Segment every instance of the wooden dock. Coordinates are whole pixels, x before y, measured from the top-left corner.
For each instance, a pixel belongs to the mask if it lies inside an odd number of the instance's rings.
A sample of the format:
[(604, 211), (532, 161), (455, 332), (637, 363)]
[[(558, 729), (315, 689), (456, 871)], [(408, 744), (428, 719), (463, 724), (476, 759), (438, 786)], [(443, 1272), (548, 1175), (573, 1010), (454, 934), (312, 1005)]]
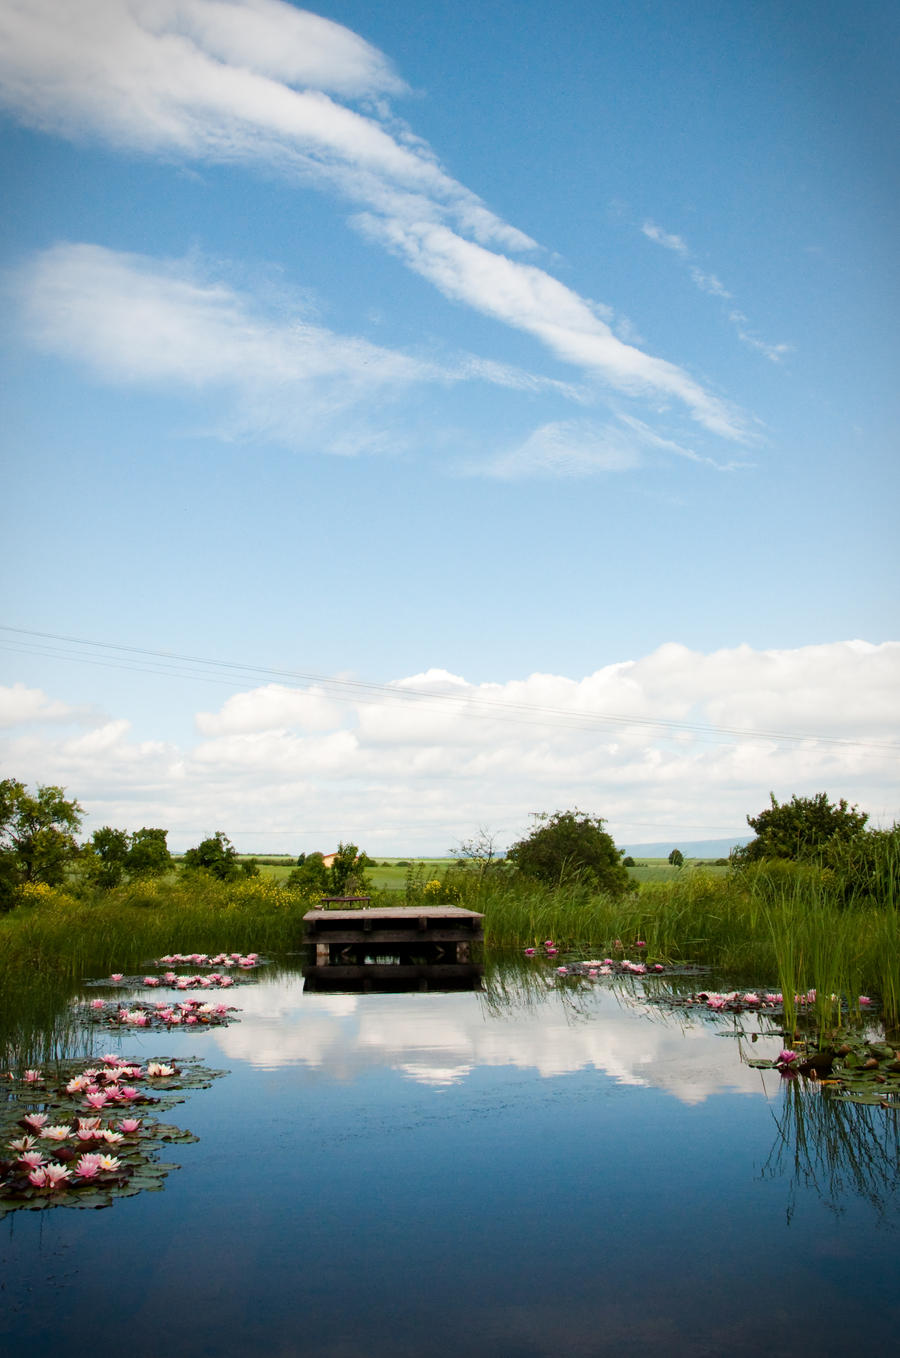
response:
[(318, 908), (303, 916), (307, 942), (315, 945), (315, 966), (304, 970), (309, 989), (442, 989), (473, 988), (484, 970), (472, 960), (472, 945), (483, 941), (483, 915), (455, 906), (342, 909)]

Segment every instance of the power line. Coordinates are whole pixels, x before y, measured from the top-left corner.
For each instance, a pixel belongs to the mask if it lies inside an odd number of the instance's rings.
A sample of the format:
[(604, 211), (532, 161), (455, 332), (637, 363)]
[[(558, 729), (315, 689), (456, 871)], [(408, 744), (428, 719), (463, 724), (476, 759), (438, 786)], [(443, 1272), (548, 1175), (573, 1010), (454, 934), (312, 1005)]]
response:
[[(426, 690), (360, 680), (342, 679), (315, 673), (202, 657), (21, 628), (0, 624), (0, 630), (20, 636), (64, 643), (114, 653), (127, 659), (95, 658), (75, 652), (61, 652), (55, 648), (26, 650), (27, 643), (6, 643), (3, 648), (25, 653), (171, 677), (194, 679), (237, 687), (264, 678), (314, 685), (334, 700), (367, 704), (389, 699), (463, 708), (462, 715), (533, 724), (592, 730), (602, 724), (658, 730), (674, 735), (687, 734), (714, 741), (724, 738), (767, 740), (789, 743), (810, 743), (900, 751), (900, 743), (868, 741), (809, 733), (792, 733), (565, 708), (512, 701), (498, 701), (466, 694), (438, 693)], [(171, 664), (205, 667), (216, 672), (172, 669)], [(127, 660), (132, 656), (159, 663), (149, 666)]]

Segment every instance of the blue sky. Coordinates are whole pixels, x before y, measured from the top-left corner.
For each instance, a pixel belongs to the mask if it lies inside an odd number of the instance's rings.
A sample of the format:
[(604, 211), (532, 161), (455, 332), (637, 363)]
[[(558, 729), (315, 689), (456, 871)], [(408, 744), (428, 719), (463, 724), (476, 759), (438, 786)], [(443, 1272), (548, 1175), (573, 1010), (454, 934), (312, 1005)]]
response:
[[(897, 345), (898, 12), (894, 5), (639, 3), (332, 4), (311, 12), (273, 0), (0, 0), (0, 153), (8, 200), (3, 225), (6, 590), (0, 657), (3, 766), (18, 778), (65, 783), (99, 824), (165, 823), (180, 846), (220, 826), (249, 847), (311, 848), (352, 836), (381, 851), (442, 850), (482, 822), (513, 839), (531, 811), (575, 804), (607, 817), (621, 841), (736, 833), (769, 796), (824, 789), (860, 802), (882, 823), (897, 816)], [(84, 642), (199, 658), (191, 665)]]

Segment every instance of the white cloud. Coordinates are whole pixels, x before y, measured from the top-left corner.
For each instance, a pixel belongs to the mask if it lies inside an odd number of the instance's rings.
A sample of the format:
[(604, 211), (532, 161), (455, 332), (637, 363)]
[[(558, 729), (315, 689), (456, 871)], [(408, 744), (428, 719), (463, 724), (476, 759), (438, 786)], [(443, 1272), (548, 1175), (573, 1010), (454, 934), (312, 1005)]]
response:
[(587, 418), (549, 422), (536, 428), (519, 444), (487, 461), (470, 463), (464, 469), (467, 473), (507, 480), (541, 477), (579, 477), (632, 470), (645, 464), (651, 455), (676, 456), (724, 472), (748, 465), (745, 461), (719, 462), (671, 439), (659, 435), (646, 423), (621, 412), (616, 412), (615, 419), (602, 423)]
[(58, 700), (51, 700), (42, 690), (29, 688), (18, 681), (11, 686), (0, 686), (0, 727), (14, 727), (30, 723), (69, 723), (83, 720), (86, 715), (85, 709), (75, 708)]
[[(642, 233), (651, 240), (678, 255), (688, 269), (689, 275), (697, 288), (710, 295), (729, 301), (733, 300), (733, 295), (715, 274), (704, 270), (691, 262), (692, 252), (682, 237), (668, 233), (651, 221), (646, 221), (641, 228)], [(793, 351), (793, 346), (784, 343), (772, 344), (760, 339), (743, 328), (748, 318), (740, 310), (733, 309), (728, 312), (728, 319), (735, 328), (740, 341), (750, 348), (762, 354), (772, 362), (780, 363), (783, 357)]]
[[(391, 419), (378, 407), (421, 385), (478, 381), (525, 391), (551, 390), (571, 399), (581, 399), (573, 388), (465, 354), (452, 356), (442, 363), (376, 345), (361, 337), (338, 334), (299, 313), (273, 315), (262, 308), (253, 296), (227, 285), (199, 260), (159, 260), (93, 245), (63, 243), (31, 257), (12, 281), (29, 339), (38, 349), (77, 360), (107, 380), (145, 385), (169, 384), (201, 392), (216, 388), (224, 425), (294, 445), (307, 445), (341, 454), (379, 450), (386, 444), (385, 423)], [(388, 445), (395, 451), (400, 441), (393, 430)]]
[[(565, 990), (528, 988), (519, 1007), (492, 1011), (489, 1004), (475, 1004), (471, 995), (435, 996), (432, 1005), (396, 995), (389, 1006), (361, 1005), (356, 997), (303, 993), (293, 979), (260, 977), (259, 985), (241, 991), (242, 1023), (210, 1031), (210, 1040), (228, 1056), (267, 1070), (299, 1067), (313, 1076), (323, 1070), (346, 1083), (377, 1069), (397, 1070), (414, 1083), (439, 1088), (465, 1083), (474, 1069), (510, 1067), (550, 1079), (580, 1071), (596, 1069), (623, 1085), (660, 1088), (687, 1105), (696, 1105), (721, 1092), (759, 1095), (765, 1080), (741, 1060), (740, 1044), (724, 1043), (712, 1025), (680, 1016), (678, 1025), (667, 1025), (658, 1009), (652, 1011), (655, 1022), (647, 1023), (647, 1007), (618, 994), (615, 986), (598, 985), (582, 1002), (598, 1021), (573, 1023)], [(778, 1038), (754, 1046), (753, 1055), (777, 1055)]]
[(134, 741), (125, 718), (74, 735), (35, 725), (33, 713), (54, 705), (35, 690), (18, 697), (19, 721), (0, 743), (3, 767), (23, 781), (61, 783), (86, 806), (93, 824), (167, 825), (178, 848), (219, 827), (248, 850), (325, 848), (348, 836), (375, 853), (444, 851), (481, 823), (499, 831), (502, 843), (519, 837), (531, 811), (576, 805), (606, 817), (619, 842), (717, 837), (743, 833), (746, 817), (766, 806), (770, 789), (781, 797), (822, 791), (857, 802), (881, 824), (900, 818), (895, 775), (900, 729), (900, 644), (853, 642), (760, 652), (745, 646), (703, 654), (672, 642), (640, 659), (609, 665), (581, 679), (541, 673), (501, 684), (473, 684), (444, 670), (429, 670), (378, 690), (324, 682), (305, 690), (273, 683), (230, 697), (218, 711), (197, 714), (198, 743), (180, 748), (166, 741)]
[(679, 367), (618, 339), (605, 321), (606, 309), (587, 301), (542, 270), (513, 260), (500, 251), (522, 252), (535, 245), (526, 235), (493, 214), (478, 198), (441, 168), (430, 148), (377, 104), (360, 114), (332, 98), (395, 93), (402, 87), (383, 56), (344, 28), (271, 0), (89, 0), (75, 6), (61, 0), (8, 0), (0, 15), (0, 100), (25, 123), (59, 135), (100, 137), (111, 144), (143, 153), (276, 168), (338, 191), (363, 209), (356, 222), (449, 297), (535, 336), (551, 353), (633, 395), (674, 398), (685, 405), (693, 418), (718, 435), (738, 440), (748, 437), (744, 420)]

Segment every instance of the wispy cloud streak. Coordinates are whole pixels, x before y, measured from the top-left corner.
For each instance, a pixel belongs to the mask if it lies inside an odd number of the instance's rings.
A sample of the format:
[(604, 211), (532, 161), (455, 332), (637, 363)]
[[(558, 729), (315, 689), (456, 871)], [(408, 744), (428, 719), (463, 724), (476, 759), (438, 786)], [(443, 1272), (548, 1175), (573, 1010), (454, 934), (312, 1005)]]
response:
[[(370, 237), (379, 240), (447, 296), (535, 336), (553, 355), (633, 396), (678, 400), (697, 422), (721, 437), (746, 439), (747, 421), (680, 367), (617, 339), (597, 308), (538, 267), (509, 257), (535, 248), (532, 239), (497, 215), (442, 168), (431, 148), (391, 114), (384, 100), (404, 90), (386, 57), (349, 30), (275, 0), (84, 0), (76, 6), (64, 0), (7, 0), (0, 14), (0, 100), (20, 119), (47, 132), (68, 137), (98, 137), (115, 146), (157, 156), (271, 167), (334, 190), (363, 209), (357, 220)], [(361, 101), (361, 110), (348, 107), (341, 99)]]
[[(641, 227), (642, 234), (655, 243), (672, 252), (684, 263), (693, 282), (699, 290), (726, 301), (733, 301), (733, 295), (715, 274), (704, 270), (692, 261), (692, 251), (684, 239), (679, 235), (668, 233), (651, 220), (646, 220)], [(749, 319), (736, 308), (727, 312), (727, 318), (735, 328), (739, 340), (747, 346), (762, 354), (772, 362), (779, 363), (785, 355), (792, 351), (792, 346), (784, 343), (772, 344), (761, 339), (745, 328)]]

